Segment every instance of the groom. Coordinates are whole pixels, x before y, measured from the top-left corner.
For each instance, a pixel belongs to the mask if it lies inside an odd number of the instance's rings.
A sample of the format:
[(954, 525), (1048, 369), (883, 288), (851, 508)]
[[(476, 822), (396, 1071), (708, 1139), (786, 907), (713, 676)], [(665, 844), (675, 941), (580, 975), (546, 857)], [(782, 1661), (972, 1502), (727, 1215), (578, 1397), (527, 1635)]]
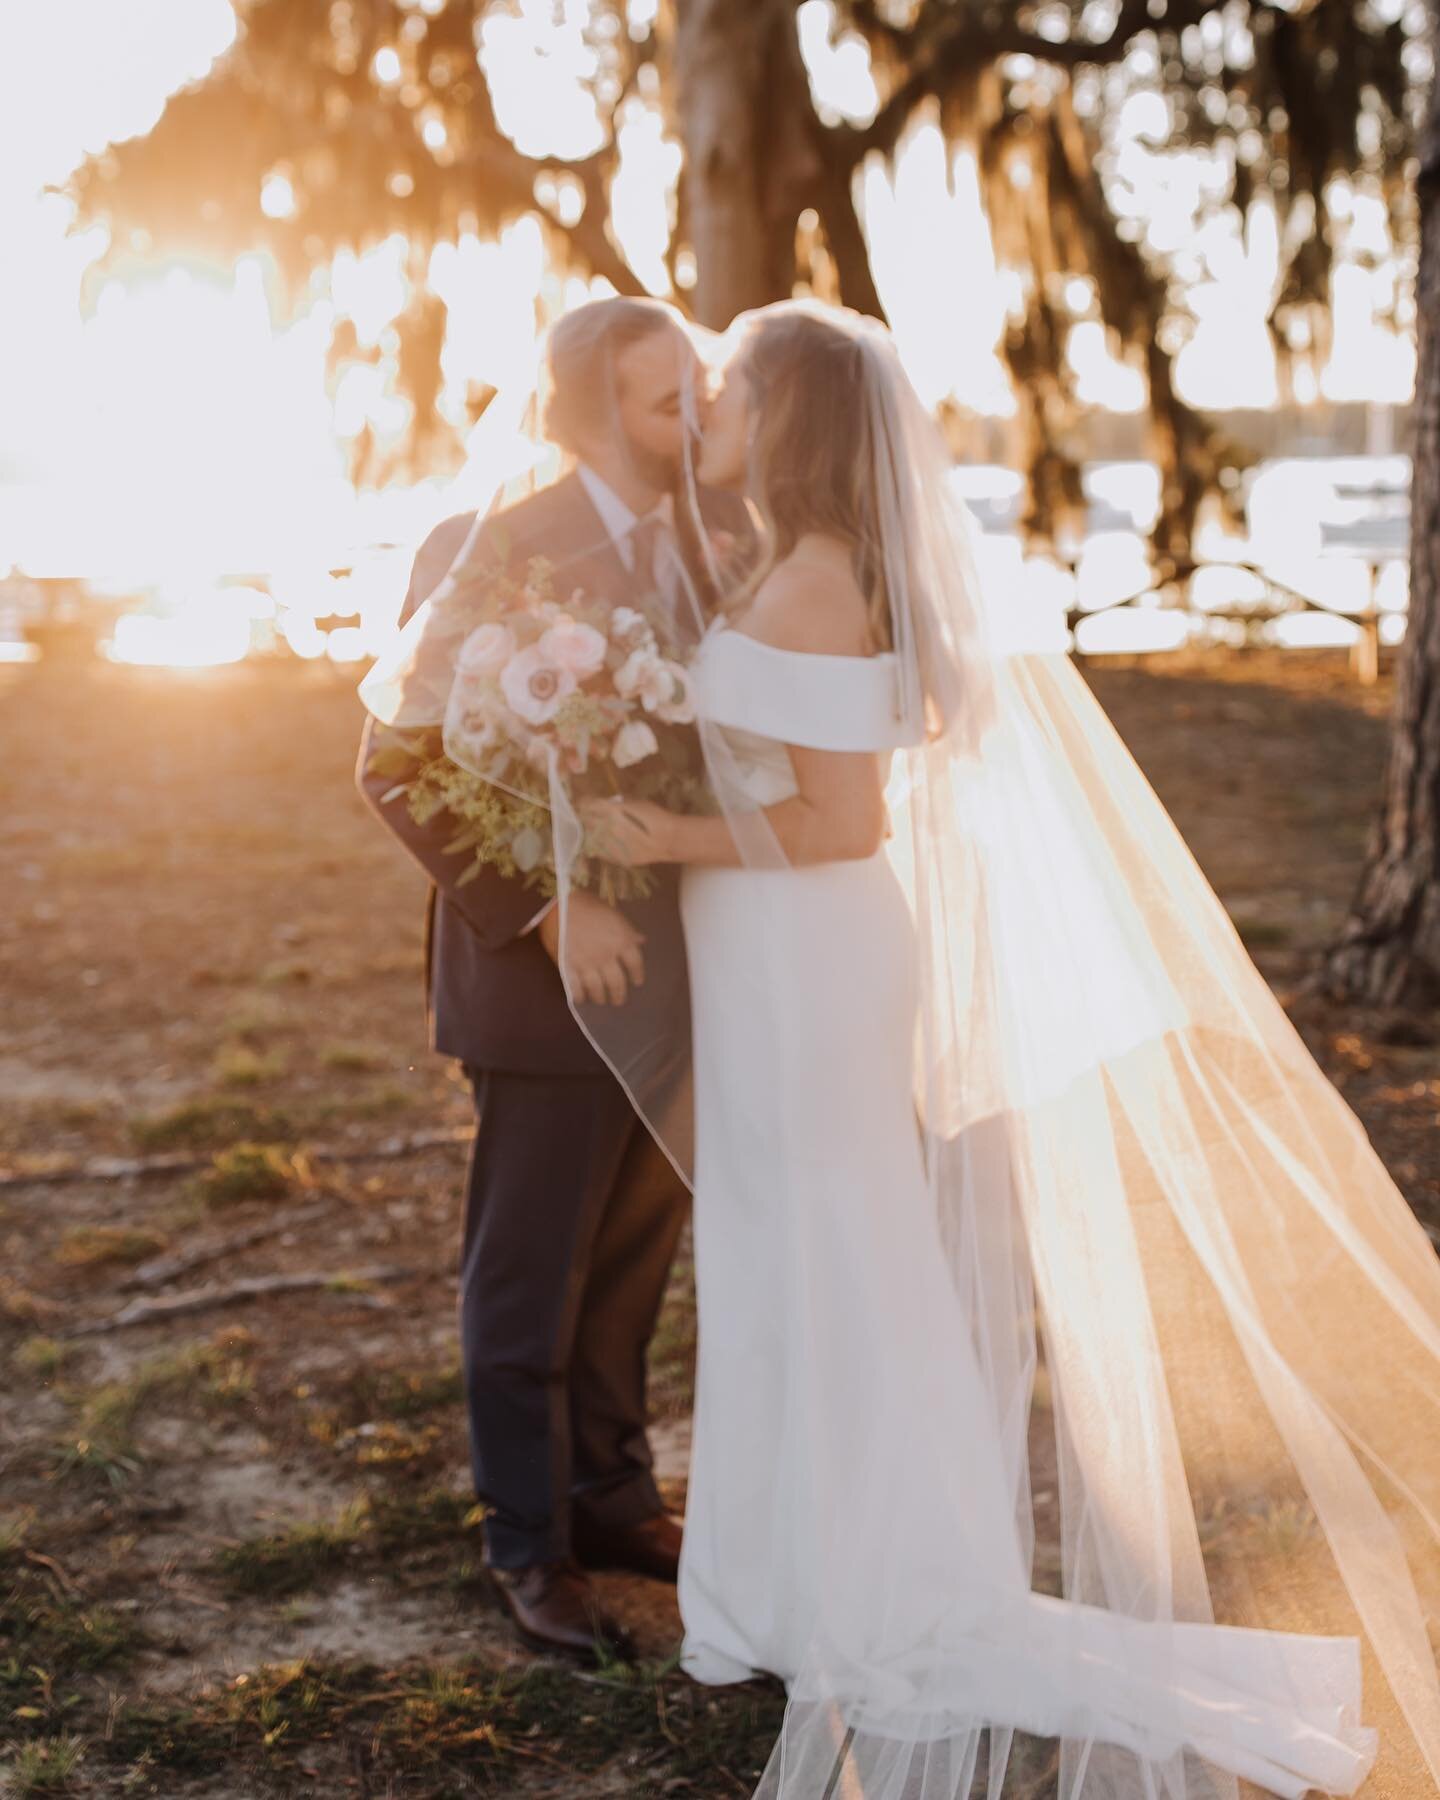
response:
[[(426, 980), (434, 1048), (463, 1062), (478, 1116), (466, 1194), (460, 1270), (460, 1328), (474, 1483), (485, 1509), (485, 1557), (520, 1636), (533, 1647), (585, 1655), (626, 1653), (626, 1634), (601, 1611), (586, 1569), (612, 1566), (674, 1581), (681, 1527), (661, 1506), (646, 1435), (645, 1360), (685, 1213), (685, 1188), (571, 1014), (559, 969), (559, 911), (493, 868), (459, 886), (468, 858), (445, 854), (453, 821), (416, 825), (389, 777), (367, 769), (384, 727), (367, 726), (356, 775), (363, 796), (431, 877)], [(627, 605), (661, 592), (692, 594), (706, 579), (671, 501), (685, 454), (681, 387), (693, 374), (694, 350), (666, 308), (650, 302), (613, 298), (584, 305), (559, 321), (546, 345), (550, 392), (546, 434), (575, 460), (571, 474), (487, 520), (465, 559), (505, 573), (540, 555), (557, 568), (557, 582)], [(569, 900), (565, 975), (573, 992), (598, 1006), (689, 1008), (674, 872), (649, 899), (616, 909), (579, 890)], [(401, 619), (408, 618), (438, 584), (471, 532), (473, 513), (439, 524), (417, 553)], [(750, 527), (737, 502), (706, 494), (700, 502), (707, 529), (743, 539)]]

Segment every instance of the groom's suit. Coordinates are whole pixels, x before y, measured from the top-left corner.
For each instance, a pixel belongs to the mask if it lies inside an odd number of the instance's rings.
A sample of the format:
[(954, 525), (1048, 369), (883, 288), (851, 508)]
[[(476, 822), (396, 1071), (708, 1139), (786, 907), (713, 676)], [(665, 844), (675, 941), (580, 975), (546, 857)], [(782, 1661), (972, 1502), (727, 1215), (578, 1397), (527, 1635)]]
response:
[[(467, 858), (443, 850), (454, 829), (445, 816), (421, 828), (411, 819), (403, 798), (386, 799), (394, 780), (367, 770), (377, 728), (369, 723), (356, 776), (364, 798), (424, 867), (431, 881), (425, 976), (434, 1048), (462, 1060), (473, 1087), (477, 1113), (461, 1251), (460, 1326), (475, 1486), (486, 1507), (486, 1554), (493, 1567), (517, 1568), (569, 1555), (572, 1515), (600, 1529), (627, 1526), (661, 1511), (645, 1429), (645, 1359), (684, 1216), (684, 1187), (569, 1010), (560, 975), (532, 927), (542, 905), (534, 890), (491, 869), (458, 886)], [(557, 585), (625, 605), (646, 597), (646, 582), (630, 569), (581, 478), (574, 474), (486, 521), (470, 559), (514, 570), (539, 555), (557, 567)], [(673, 1020), (689, 1003), (675, 871), (666, 869), (650, 899), (622, 909), (645, 936), (646, 981), (624, 1004)], [(408, 618), (444, 576), (472, 528), (471, 514), (438, 525), (416, 557), (402, 618)], [(708, 494), (702, 503), (708, 524), (748, 532), (741, 503)]]

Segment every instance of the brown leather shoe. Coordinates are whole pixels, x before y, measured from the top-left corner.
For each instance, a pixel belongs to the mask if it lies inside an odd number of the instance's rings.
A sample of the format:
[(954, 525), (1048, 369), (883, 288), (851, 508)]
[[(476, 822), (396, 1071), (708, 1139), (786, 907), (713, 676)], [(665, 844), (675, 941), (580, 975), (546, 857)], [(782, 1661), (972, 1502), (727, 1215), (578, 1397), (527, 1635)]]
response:
[(608, 1660), (631, 1660), (635, 1651), (626, 1631), (604, 1613), (589, 1577), (573, 1560), (565, 1559), (512, 1570), (492, 1569), (497, 1589), (522, 1641), (540, 1652), (557, 1652), (598, 1663)]
[(664, 1511), (622, 1526), (602, 1526), (585, 1522), (577, 1515), (572, 1528), (572, 1541), (576, 1556), (585, 1567), (595, 1569), (622, 1569), (671, 1583), (676, 1582), (682, 1539), (682, 1527), (679, 1520)]

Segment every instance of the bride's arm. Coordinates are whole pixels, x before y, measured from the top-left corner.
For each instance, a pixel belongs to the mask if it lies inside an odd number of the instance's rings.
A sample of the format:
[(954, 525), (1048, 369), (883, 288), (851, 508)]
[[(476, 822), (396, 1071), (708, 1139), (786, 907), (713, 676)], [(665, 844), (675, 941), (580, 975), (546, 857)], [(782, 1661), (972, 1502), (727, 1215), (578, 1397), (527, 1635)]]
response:
[[(771, 836), (790, 866), (865, 859), (877, 853), (887, 828), (881, 759), (873, 753), (841, 753), (788, 745), (797, 794), (763, 811)], [(801, 654), (861, 656), (867, 653), (865, 601), (850, 579), (832, 566), (790, 562), (777, 569), (763, 584), (744, 620), (745, 633), (772, 647)], [(621, 801), (594, 804), (585, 814), (599, 844), (618, 861), (736, 867), (755, 860), (758, 852), (741, 853), (726, 818), (677, 815), (647, 802)]]
[[(886, 805), (878, 755), (802, 750), (792, 744), (789, 757), (796, 768), (797, 795), (764, 809), (771, 836), (792, 869), (820, 862), (851, 862), (873, 856), (886, 836)], [(614, 849), (630, 862), (685, 862), (717, 868), (737, 868), (763, 855), (763, 849), (742, 854), (725, 819), (678, 814), (642, 802), (615, 801), (613, 822), (603, 811), (597, 814), (604, 835), (614, 834)]]

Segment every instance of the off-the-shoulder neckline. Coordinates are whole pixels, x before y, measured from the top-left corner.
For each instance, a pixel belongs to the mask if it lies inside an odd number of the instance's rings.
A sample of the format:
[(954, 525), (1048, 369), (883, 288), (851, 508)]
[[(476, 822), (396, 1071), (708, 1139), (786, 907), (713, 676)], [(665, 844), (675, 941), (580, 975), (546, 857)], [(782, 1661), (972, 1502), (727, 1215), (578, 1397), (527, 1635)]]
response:
[(890, 651), (854, 656), (832, 653), (789, 650), (769, 644), (741, 630), (726, 619), (722, 617), (717, 619), (708, 635), (711, 641), (727, 635), (733, 640), (740, 640), (773, 656), (792, 658), (854, 666), (894, 664), (897, 653)]

